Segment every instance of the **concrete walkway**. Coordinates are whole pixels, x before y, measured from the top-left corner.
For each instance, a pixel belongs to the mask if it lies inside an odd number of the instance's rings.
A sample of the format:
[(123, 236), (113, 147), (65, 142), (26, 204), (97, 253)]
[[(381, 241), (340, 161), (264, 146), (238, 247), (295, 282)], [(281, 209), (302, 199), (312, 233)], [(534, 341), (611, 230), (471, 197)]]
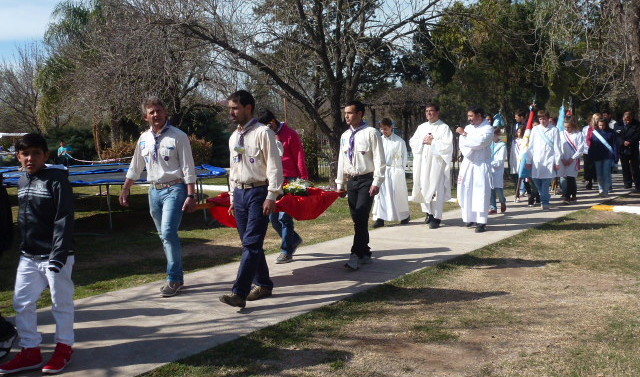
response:
[[(344, 298), (400, 276), (472, 251), (577, 210), (590, 207), (602, 201), (595, 190), (587, 192), (582, 190), (578, 195), (578, 203), (562, 207), (559, 197), (552, 197), (552, 209), (548, 211), (527, 207), (526, 203), (508, 203), (507, 213), (491, 216), (486, 233), (476, 233), (462, 225), (459, 209), (445, 213), (441, 229), (431, 230), (423, 222), (423, 218), (417, 218), (407, 225), (388, 226), (371, 231), (371, 244), (375, 261), (354, 272), (346, 270), (343, 265), (348, 256), (352, 238), (348, 237), (299, 248), (292, 263), (280, 265), (274, 263), (276, 255), (267, 256), (275, 286), (274, 295), (270, 298), (248, 303), (246, 308), (241, 311), (218, 302), (218, 296), (229, 291), (236, 276), (238, 262), (185, 275), (186, 289), (173, 298), (160, 298), (159, 291), (162, 281), (76, 301), (76, 339), (75, 352), (72, 362), (63, 374), (67, 376), (135, 376), (165, 364), (199, 352)], [(50, 356), (55, 328), (50, 310), (42, 310), (39, 314), (40, 331), (44, 334), (43, 348), (45, 359)], [(25, 375), (40, 376), (39, 370)], [(615, 195), (628, 192), (616, 189)]]

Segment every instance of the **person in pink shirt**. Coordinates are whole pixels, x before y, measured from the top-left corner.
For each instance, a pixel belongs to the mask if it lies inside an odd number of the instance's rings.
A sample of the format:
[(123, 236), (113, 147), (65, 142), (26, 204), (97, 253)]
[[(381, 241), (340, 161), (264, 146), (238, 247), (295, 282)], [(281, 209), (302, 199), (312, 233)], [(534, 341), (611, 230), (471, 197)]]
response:
[[(275, 132), (279, 150), (282, 158), (283, 174), (285, 181), (291, 181), (298, 178), (308, 180), (309, 176), (306, 165), (305, 155), (303, 145), (300, 137), (298, 133), (284, 122), (279, 122), (271, 111), (267, 109), (263, 109), (258, 115), (258, 121), (268, 126)], [(282, 238), (281, 251), (275, 262), (279, 264), (291, 262), (294, 253), (298, 246), (302, 243), (302, 239), (299, 234), (295, 231), (293, 218), (285, 212), (277, 212), (270, 215), (270, 220), (274, 228)]]

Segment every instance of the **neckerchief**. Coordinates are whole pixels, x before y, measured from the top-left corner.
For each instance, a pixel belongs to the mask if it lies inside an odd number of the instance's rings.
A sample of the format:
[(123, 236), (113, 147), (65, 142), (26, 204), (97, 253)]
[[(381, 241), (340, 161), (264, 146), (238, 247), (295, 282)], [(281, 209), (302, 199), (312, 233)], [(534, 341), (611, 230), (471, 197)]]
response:
[[(249, 123), (244, 126), (242, 130), (238, 130), (239, 136), (237, 146), (233, 148), (238, 153), (237, 157), (238, 161), (242, 160), (242, 155), (243, 155), (245, 151), (244, 144), (244, 138), (245, 134), (251, 130), (258, 122), (254, 117)], [(238, 129), (240, 128), (239, 126)]]
[(351, 134), (349, 138), (349, 145), (348, 156), (350, 161), (353, 162), (354, 151), (355, 147), (355, 136), (356, 134), (367, 126), (365, 122), (363, 121), (358, 128), (354, 129), (353, 127), (350, 128), (351, 132)]
[(169, 124), (166, 124), (164, 128), (163, 128), (157, 136), (152, 130), (152, 134), (154, 138), (154, 150), (152, 155), (153, 161), (158, 161), (158, 156), (160, 140), (161, 136), (171, 127)]

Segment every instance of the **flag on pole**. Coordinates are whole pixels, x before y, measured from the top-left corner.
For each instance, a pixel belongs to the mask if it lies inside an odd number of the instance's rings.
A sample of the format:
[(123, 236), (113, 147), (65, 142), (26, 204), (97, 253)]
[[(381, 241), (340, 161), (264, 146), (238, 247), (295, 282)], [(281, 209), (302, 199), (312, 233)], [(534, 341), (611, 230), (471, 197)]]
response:
[(558, 129), (561, 132), (565, 130), (564, 126), (565, 116), (565, 109), (564, 104), (560, 107), (559, 111), (558, 120), (556, 126)]
[[(530, 137), (533, 126), (533, 121), (535, 117), (535, 101), (530, 107), (530, 112), (523, 138), (524, 138), (522, 155), (524, 155), (528, 147)], [(525, 160), (524, 158), (520, 160), (519, 175), (520, 178), (531, 178), (531, 169), (526, 168)]]

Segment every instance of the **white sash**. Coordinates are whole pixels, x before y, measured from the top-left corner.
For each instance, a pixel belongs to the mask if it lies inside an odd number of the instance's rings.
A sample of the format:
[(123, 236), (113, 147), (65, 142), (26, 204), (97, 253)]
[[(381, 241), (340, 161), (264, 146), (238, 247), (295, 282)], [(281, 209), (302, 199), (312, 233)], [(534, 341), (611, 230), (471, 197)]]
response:
[(594, 130), (593, 135), (597, 137), (600, 142), (609, 150), (609, 152), (613, 154), (613, 150), (611, 146), (604, 138), (600, 133)]

